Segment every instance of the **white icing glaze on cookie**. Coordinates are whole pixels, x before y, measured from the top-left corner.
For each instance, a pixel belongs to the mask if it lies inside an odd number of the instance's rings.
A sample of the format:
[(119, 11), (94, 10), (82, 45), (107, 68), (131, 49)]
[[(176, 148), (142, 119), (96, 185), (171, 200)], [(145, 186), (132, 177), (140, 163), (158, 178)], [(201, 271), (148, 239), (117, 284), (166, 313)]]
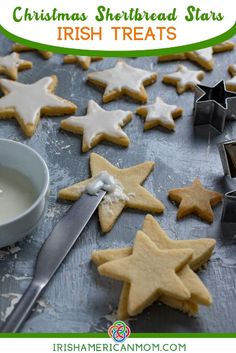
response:
[(2, 57), (0, 57), (0, 66), (2, 66), (6, 68), (17, 68), (26, 61), (20, 59), (19, 55), (16, 53), (10, 53), (12, 54)]
[(144, 81), (152, 78), (152, 76), (156, 73), (133, 67), (129, 65), (122, 61), (118, 61), (113, 68), (102, 71), (90, 73), (88, 76), (89, 79), (97, 81), (102, 83), (106, 85), (105, 94), (115, 90), (116, 91), (122, 91), (122, 89), (127, 89), (127, 90), (139, 93)]
[(205, 48), (194, 51), (195, 54), (201, 59), (208, 62), (209, 60), (210, 62), (213, 58), (213, 51), (212, 47), (207, 47), (209, 48)]
[(102, 171), (86, 186), (85, 191), (87, 193), (90, 195), (96, 195), (97, 193), (103, 189), (104, 190), (110, 193), (114, 192), (116, 188), (116, 184), (113, 176), (111, 176), (108, 172), (104, 171)]
[(127, 118), (132, 112), (128, 111), (119, 110), (109, 111), (102, 109), (95, 101), (91, 100), (88, 103), (87, 114), (84, 116), (74, 116), (70, 117), (64, 121), (67, 126), (74, 127), (78, 127), (83, 129), (83, 143), (90, 148), (92, 147), (92, 144), (95, 137), (102, 134), (110, 137), (117, 138), (129, 138), (120, 127), (124, 125)]
[(39, 113), (44, 107), (61, 108), (68, 106), (68, 102), (64, 101), (60, 98), (55, 95), (48, 90), (53, 81), (52, 77), (45, 77), (32, 84), (24, 84), (19, 82), (15, 82), (5, 79), (0, 79), (0, 85), (9, 93), (0, 99), (0, 112), (6, 110), (10, 108), (14, 108), (17, 113), (24, 122), (26, 124), (34, 124), (36, 121)]
[[(90, 195), (96, 195), (99, 191), (103, 189), (103, 190), (108, 191), (107, 192), (102, 201), (103, 205), (107, 206), (107, 212), (111, 212), (109, 206), (113, 203), (115, 203), (121, 201), (125, 201), (129, 200), (129, 196), (125, 193), (123, 185), (111, 175), (106, 171), (101, 171), (100, 173), (91, 179), (91, 180), (88, 185), (81, 190), (81, 191), (89, 194)], [(135, 193), (134, 195), (130, 195), (130, 197), (135, 197)]]
[(151, 122), (155, 121), (161, 125), (166, 126), (170, 128), (175, 128), (175, 124), (172, 115), (176, 110), (178, 107), (175, 105), (170, 105), (165, 103), (160, 97), (156, 97), (155, 102), (155, 103), (140, 107), (141, 109), (143, 108), (147, 110), (147, 115), (145, 119), (145, 122)]
[(200, 80), (198, 79), (199, 75), (204, 75), (203, 71), (189, 70), (186, 66), (182, 65), (179, 65), (177, 71), (173, 73), (165, 75), (166, 78), (172, 79), (178, 82), (178, 86), (182, 88), (184, 88), (188, 86), (195, 86), (199, 84), (200, 84)]

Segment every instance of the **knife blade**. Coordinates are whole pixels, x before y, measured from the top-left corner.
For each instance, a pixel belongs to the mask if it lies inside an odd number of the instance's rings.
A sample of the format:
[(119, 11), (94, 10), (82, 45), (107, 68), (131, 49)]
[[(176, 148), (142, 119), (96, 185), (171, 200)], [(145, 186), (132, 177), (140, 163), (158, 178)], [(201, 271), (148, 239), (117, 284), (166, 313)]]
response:
[(59, 267), (79, 237), (106, 193), (106, 192), (102, 190), (96, 195), (83, 194), (80, 199), (76, 202), (56, 225), (44, 243), (37, 257), (33, 279), (26, 291), (1, 330), (1, 332), (17, 332), (28, 316), (39, 296)]

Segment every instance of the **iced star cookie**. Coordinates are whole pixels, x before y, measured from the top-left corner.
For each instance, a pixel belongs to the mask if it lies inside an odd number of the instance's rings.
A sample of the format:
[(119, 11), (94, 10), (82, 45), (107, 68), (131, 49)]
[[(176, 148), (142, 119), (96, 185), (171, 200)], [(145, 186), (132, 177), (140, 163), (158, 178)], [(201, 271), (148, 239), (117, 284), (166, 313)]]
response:
[(119, 110), (109, 111), (102, 109), (95, 101), (91, 100), (88, 103), (87, 114), (84, 116), (73, 116), (61, 121), (61, 128), (70, 132), (79, 134), (83, 134), (82, 151), (86, 152), (90, 149), (95, 146), (102, 141), (106, 140), (119, 145), (126, 147), (128, 147), (130, 141), (128, 137), (124, 132), (121, 127), (127, 124), (132, 118), (132, 112), (128, 111)]
[(179, 65), (177, 71), (173, 73), (164, 75), (162, 81), (164, 83), (176, 86), (177, 94), (181, 94), (188, 90), (195, 90), (196, 85), (200, 84), (200, 80), (202, 80), (203, 79), (205, 75), (203, 71), (190, 70), (186, 67), (183, 65)]
[(182, 115), (183, 109), (178, 107), (175, 105), (170, 105), (164, 102), (160, 97), (156, 97), (155, 101), (153, 104), (145, 105), (147, 106), (142, 106), (136, 109), (136, 113), (145, 118), (144, 129), (147, 130), (159, 125), (170, 130), (174, 130), (175, 128), (175, 124), (174, 120)]
[(49, 77), (45, 77), (31, 84), (25, 84), (5, 79), (0, 79), (0, 88), (3, 92), (5, 96), (0, 99), (0, 119), (5, 119), (14, 118), (17, 120), (25, 134), (30, 137), (34, 134), (41, 115), (56, 116), (67, 114), (71, 114), (75, 112), (77, 107), (72, 103), (55, 95), (54, 92), (58, 83), (56, 75)]
[[(192, 240), (171, 240), (155, 219), (150, 215), (146, 215), (142, 229), (142, 230), (153, 242), (158, 248), (163, 250), (168, 249), (183, 249), (188, 248), (193, 250), (193, 255), (189, 264), (185, 266), (182, 270), (178, 272), (178, 276), (189, 291), (191, 296), (189, 300), (184, 301), (171, 298), (167, 296), (161, 296), (159, 300), (171, 307), (185, 312), (193, 316), (198, 310), (198, 304), (209, 305), (212, 303), (211, 295), (199, 278), (192, 270), (197, 270), (209, 260), (216, 243), (214, 239), (203, 238)], [(132, 253), (132, 248), (119, 248), (117, 249), (111, 249), (94, 251), (92, 254), (92, 261), (98, 266), (110, 261), (122, 258), (128, 256)], [(117, 312), (118, 319), (127, 319), (129, 315), (127, 312), (127, 303), (129, 295), (129, 284), (124, 282)]]
[(18, 75), (18, 71), (21, 71), (32, 68), (32, 63), (29, 61), (24, 60), (20, 59), (20, 58), (19, 54), (15, 53), (10, 53), (12, 54), (2, 57), (0, 57), (0, 74), (3, 74), (9, 77), (9, 78), (13, 80), (17, 80)]
[(102, 202), (100, 203), (98, 211), (101, 228), (104, 233), (110, 231), (121, 213), (126, 208), (131, 208), (154, 213), (162, 213), (164, 210), (164, 206), (161, 201), (160, 201), (149, 193), (143, 186), (141, 186), (154, 167), (154, 163), (150, 161), (124, 169), (121, 169), (109, 163), (106, 159), (95, 153), (91, 153), (90, 158), (90, 166), (92, 178), (80, 182), (64, 189), (60, 190), (59, 194), (59, 198), (74, 201), (80, 198), (84, 190), (98, 174), (104, 171), (113, 177), (116, 183), (115, 191), (106, 194)]
[(103, 59), (102, 57), (98, 57), (92, 56), (94, 57), (86, 56), (68, 55), (64, 57), (64, 63), (67, 64), (78, 64), (85, 70), (87, 70), (90, 66), (91, 63), (95, 61), (98, 61)]
[(223, 197), (222, 193), (215, 192), (204, 188), (199, 179), (195, 179), (191, 185), (183, 188), (173, 189), (169, 191), (168, 195), (171, 200), (176, 202), (180, 205), (177, 214), (177, 220), (191, 214), (195, 214), (202, 219), (208, 221), (206, 222), (213, 223), (214, 214), (212, 208), (212, 207), (222, 201)]
[(228, 80), (226, 80), (226, 88), (227, 90), (236, 92), (236, 64), (232, 64), (228, 66), (228, 72), (231, 74), (232, 78)]
[(53, 55), (53, 53), (48, 51), (42, 51), (32, 48), (22, 45), (18, 43), (14, 43), (16, 44), (13, 44), (12, 51), (17, 52), (21, 52), (36, 51), (45, 59), (50, 59)]
[(187, 52), (185, 53), (186, 57), (187, 58), (196, 63), (203, 68), (208, 71), (212, 70), (214, 66), (213, 53), (213, 48), (211, 47), (207, 47), (209, 48), (205, 48), (194, 51)]
[(113, 100), (117, 99), (124, 95), (126, 95), (136, 100), (144, 103), (147, 102), (148, 97), (146, 91), (144, 87), (151, 84), (155, 82), (157, 78), (157, 72), (152, 72), (137, 68), (131, 66), (122, 61), (118, 61), (113, 68), (102, 71), (95, 72), (88, 74), (88, 81), (97, 86), (103, 87), (105, 90), (103, 97), (103, 102), (106, 103)]
[(126, 257), (108, 262), (98, 267), (99, 273), (108, 277), (130, 283), (127, 311), (132, 316), (139, 314), (147, 307), (163, 295), (180, 300), (188, 300), (190, 297), (190, 293), (176, 273), (183, 268), (190, 260), (193, 253), (191, 249), (183, 249), (161, 250), (156, 247), (146, 234), (138, 230), (134, 243), (132, 254)]

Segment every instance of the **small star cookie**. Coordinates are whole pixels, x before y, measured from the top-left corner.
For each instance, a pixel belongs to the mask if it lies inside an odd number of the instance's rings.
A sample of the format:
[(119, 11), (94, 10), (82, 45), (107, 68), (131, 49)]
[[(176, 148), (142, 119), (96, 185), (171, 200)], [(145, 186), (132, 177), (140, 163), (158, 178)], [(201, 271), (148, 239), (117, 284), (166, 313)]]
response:
[(10, 53), (12, 54), (2, 57), (0, 57), (0, 74), (4, 74), (13, 80), (17, 80), (18, 75), (18, 71), (21, 71), (32, 68), (32, 64), (30, 61), (22, 60), (20, 58), (19, 54), (15, 53)]
[(92, 177), (59, 191), (59, 197), (62, 199), (74, 201), (80, 198), (84, 189), (91, 181), (93, 177), (94, 177), (103, 171), (107, 172), (114, 177), (117, 184), (116, 189), (113, 193), (106, 194), (98, 209), (100, 223), (102, 231), (106, 232), (110, 231), (121, 213), (126, 208), (131, 208), (149, 212), (160, 213), (164, 212), (164, 206), (161, 201), (160, 201), (149, 193), (145, 188), (141, 186), (154, 167), (154, 163), (150, 161), (124, 169), (117, 168), (106, 160), (106, 159), (95, 153), (91, 153), (90, 158), (90, 166)]
[(72, 55), (68, 55), (64, 57), (64, 63), (67, 64), (77, 64), (77, 63), (85, 70), (87, 70), (92, 62), (94, 61), (98, 61), (103, 59), (102, 57), (98, 57), (82, 56)]
[(77, 107), (72, 103), (57, 96), (53, 93), (57, 85), (57, 76), (52, 76), (50, 77), (45, 77), (31, 84), (25, 84), (5, 79), (0, 79), (0, 88), (3, 92), (5, 96), (0, 99), (0, 119), (5, 119), (14, 118), (17, 120), (25, 134), (30, 137), (34, 134), (41, 115), (56, 116), (67, 114), (71, 114), (75, 112)]
[(16, 43), (14, 44), (13, 45), (12, 50), (15, 52), (21, 52), (36, 51), (45, 59), (50, 59), (53, 55), (53, 53), (48, 51), (42, 51), (32, 48), (28, 47), (24, 45), (18, 44), (20, 43)]
[(157, 72), (152, 72), (137, 68), (131, 66), (122, 61), (118, 61), (113, 68), (102, 71), (95, 72), (88, 74), (88, 81), (97, 86), (105, 88), (105, 91), (103, 97), (103, 102), (106, 103), (115, 99), (119, 98), (124, 95), (126, 95), (138, 101), (145, 103), (147, 102), (148, 97), (146, 92), (144, 86), (149, 85), (155, 82), (157, 78)]
[(105, 263), (97, 268), (100, 274), (119, 280), (130, 283), (130, 287), (127, 308), (129, 315), (133, 316), (142, 312), (146, 307), (150, 305), (162, 295), (166, 295), (175, 299), (186, 300), (190, 299), (190, 293), (176, 273), (184, 267), (190, 260), (193, 253), (191, 249), (185, 249), (161, 250), (156, 247), (146, 234), (138, 230), (134, 243), (132, 254), (126, 257)]
[(195, 90), (196, 85), (200, 84), (200, 80), (202, 80), (203, 79), (205, 75), (203, 71), (190, 70), (186, 67), (183, 65), (179, 65), (177, 71), (173, 73), (164, 75), (162, 81), (164, 83), (176, 86), (177, 94), (181, 94), (188, 90)]
[(175, 105), (170, 105), (165, 103), (160, 97), (156, 97), (155, 101), (153, 104), (145, 105), (147, 106), (142, 106), (136, 109), (136, 113), (145, 118), (144, 129), (147, 130), (159, 125), (166, 128), (170, 130), (175, 130), (175, 124), (174, 120), (182, 115), (183, 109), (178, 107)]
[(212, 70), (214, 66), (213, 53), (213, 48), (211, 47), (207, 47), (209, 48), (205, 48), (194, 51), (187, 52), (185, 53), (186, 57), (187, 58), (196, 63), (206, 70)]
[(69, 131), (73, 133), (83, 134), (82, 151), (86, 152), (93, 147), (97, 145), (100, 141), (106, 140), (119, 145), (123, 146), (128, 147), (130, 141), (128, 137), (121, 128), (126, 124), (132, 119), (132, 113), (129, 111), (118, 110), (110, 111), (103, 110), (95, 101), (91, 100), (88, 103), (87, 114), (84, 116), (73, 116), (61, 121), (61, 128), (65, 130)]
[[(178, 272), (178, 276), (189, 291), (191, 295), (190, 299), (184, 301), (171, 298), (167, 296), (161, 296), (159, 300), (171, 307), (188, 313), (192, 315), (198, 311), (198, 304), (209, 305), (212, 303), (211, 295), (199, 278), (192, 270), (197, 270), (208, 261), (212, 253), (216, 243), (214, 239), (204, 238), (193, 240), (171, 240), (155, 219), (150, 215), (146, 215), (142, 229), (142, 230), (153, 242), (158, 248), (163, 250), (170, 249), (183, 249), (188, 248), (193, 250), (192, 258), (189, 264), (184, 266), (182, 270)], [(107, 262), (129, 256), (132, 252), (132, 248), (119, 248), (117, 249), (110, 249), (94, 251), (92, 254), (92, 259), (95, 264), (99, 266)], [(124, 282), (117, 312), (118, 319), (128, 319), (127, 307), (129, 292), (129, 284)]]
[(226, 89), (230, 91), (236, 92), (236, 65), (234, 64), (230, 64), (228, 68), (228, 71), (231, 75), (233, 77), (225, 82), (226, 86)]
[(212, 207), (222, 201), (223, 195), (220, 193), (208, 190), (203, 187), (200, 180), (198, 178), (193, 181), (192, 185), (187, 187), (169, 190), (168, 196), (171, 200), (176, 202), (180, 205), (177, 214), (177, 220), (191, 214), (195, 214), (204, 220), (210, 223), (214, 222), (213, 221), (214, 215)]

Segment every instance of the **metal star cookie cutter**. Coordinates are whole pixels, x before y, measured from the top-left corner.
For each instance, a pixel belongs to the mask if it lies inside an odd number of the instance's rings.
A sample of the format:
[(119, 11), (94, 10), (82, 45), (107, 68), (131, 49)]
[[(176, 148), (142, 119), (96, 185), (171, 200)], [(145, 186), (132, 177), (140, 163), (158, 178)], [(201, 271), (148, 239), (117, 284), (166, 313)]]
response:
[(221, 222), (226, 223), (236, 223), (236, 190), (235, 190), (227, 192), (224, 196), (223, 206)]
[(225, 125), (225, 120), (236, 120), (236, 93), (226, 90), (225, 86), (225, 82), (221, 79), (215, 86), (197, 85), (195, 93), (193, 114), (194, 118), (194, 126), (203, 125), (210, 125), (215, 128), (219, 133), (223, 132)]
[(232, 178), (236, 178), (236, 139), (232, 139), (218, 144), (218, 147), (221, 160), (224, 173), (224, 175), (228, 175)]

